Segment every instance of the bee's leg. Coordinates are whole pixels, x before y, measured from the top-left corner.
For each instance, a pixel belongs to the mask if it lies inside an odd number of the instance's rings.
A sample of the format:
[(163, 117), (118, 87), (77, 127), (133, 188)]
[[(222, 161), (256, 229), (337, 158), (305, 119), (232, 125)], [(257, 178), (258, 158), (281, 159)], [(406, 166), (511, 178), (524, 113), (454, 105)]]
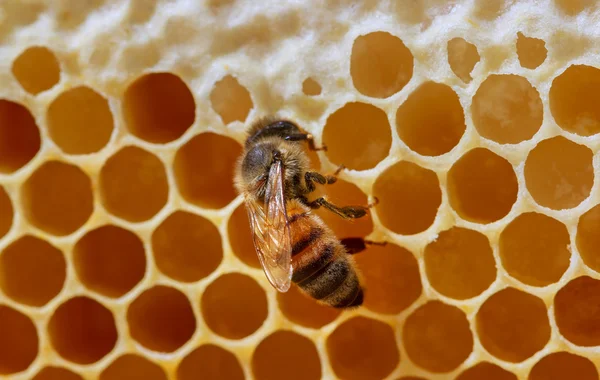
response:
[(294, 133), (296, 134), (291, 134), (286, 136), (285, 139), (289, 141), (301, 141), (306, 140), (308, 143), (309, 149), (315, 151), (324, 150), (322, 151), (327, 151), (327, 148), (324, 144), (320, 147), (316, 147), (314, 142), (314, 138), (312, 134), (306, 133)]
[(345, 238), (341, 240), (342, 245), (344, 245), (348, 254), (354, 254), (359, 253), (365, 250), (367, 245), (374, 245), (383, 246), (387, 245), (387, 242), (375, 242), (371, 241), (358, 237), (351, 237), (349, 238)]
[(337, 176), (345, 167), (344, 165), (340, 165), (336, 171), (331, 175), (323, 175), (317, 172), (305, 172), (305, 180), (307, 193), (314, 191), (316, 187), (315, 182), (322, 185), (329, 184), (333, 184), (337, 182)]
[(361, 217), (365, 216), (369, 207), (359, 206), (348, 206), (340, 207), (328, 202), (325, 198), (321, 197), (316, 199), (308, 204), (311, 208), (316, 209), (320, 208), (321, 206), (338, 215), (344, 218), (351, 219), (361, 218)]

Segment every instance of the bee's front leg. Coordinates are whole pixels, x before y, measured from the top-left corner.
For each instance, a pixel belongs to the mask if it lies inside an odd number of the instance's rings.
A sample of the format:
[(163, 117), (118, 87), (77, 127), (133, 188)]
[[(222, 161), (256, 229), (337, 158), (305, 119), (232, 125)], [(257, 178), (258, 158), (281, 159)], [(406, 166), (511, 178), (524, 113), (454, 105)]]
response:
[(309, 149), (315, 151), (327, 151), (327, 147), (324, 145), (317, 147), (315, 144), (313, 135), (309, 133), (294, 133), (296, 134), (291, 134), (285, 137), (286, 140), (291, 141), (301, 141), (306, 140), (308, 143)]
[(367, 245), (374, 245), (383, 246), (387, 245), (387, 242), (377, 242), (366, 240), (362, 238), (358, 237), (352, 237), (348, 238), (341, 239), (342, 244), (346, 249), (347, 253), (352, 255), (353, 254), (359, 253), (363, 251), (367, 248)]

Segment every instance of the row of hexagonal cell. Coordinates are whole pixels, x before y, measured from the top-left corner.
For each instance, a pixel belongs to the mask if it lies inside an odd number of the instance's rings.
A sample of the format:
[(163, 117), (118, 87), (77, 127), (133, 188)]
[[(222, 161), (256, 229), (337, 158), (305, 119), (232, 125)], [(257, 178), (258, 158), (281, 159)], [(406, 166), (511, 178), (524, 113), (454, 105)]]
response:
[[(506, 288), (490, 296), (477, 311), (475, 330), (484, 348), (494, 356), (507, 362), (520, 363), (543, 349), (550, 339), (551, 332), (547, 308), (542, 300), (528, 293), (512, 288)], [(472, 330), (465, 314), (459, 308), (437, 301), (430, 301), (411, 312), (399, 333), (409, 359), (421, 368), (434, 373), (451, 372), (467, 359), (474, 347)], [(76, 296), (59, 305), (47, 323), (51, 346), (65, 359), (78, 364), (94, 363), (113, 351), (119, 334), (112, 312), (99, 302), (85, 296)], [(174, 288), (159, 285), (146, 290), (131, 303), (127, 310), (128, 331), (132, 338), (148, 349), (159, 352), (174, 352), (188, 342), (196, 332), (197, 324), (190, 302), (184, 294)], [(337, 326), (327, 339), (326, 346), (329, 360), (337, 375), (346, 378), (357, 378), (359, 374), (376, 374), (384, 378), (396, 367), (400, 359), (394, 331), (391, 326), (372, 318), (354, 317)], [(257, 331), (267, 317), (267, 300), (264, 290), (249, 277), (238, 273), (229, 273), (218, 278), (204, 292), (200, 303), (203, 319), (211, 330), (229, 339), (240, 339)], [(600, 346), (600, 336), (595, 328), (599, 315), (585, 312), (585, 306), (598, 301), (600, 281), (581, 276), (565, 285), (554, 297), (554, 315), (561, 334), (572, 343), (582, 346)], [(279, 331), (264, 340), (255, 349), (253, 361), (254, 371), (267, 377), (278, 371), (286, 371), (298, 365), (298, 373), (320, 378), (320, 361), (313, 342), (297, 334)], [(0, 328), (5, 338), (0, 345), (2, 374), (20, 372), (27, 368), (38, 354), (38, 330), (27, 316), (8, 306), (0, 306)], [(302, 354), (303, 362), (269, 364), (268, 357), (281, 350)], [(369, 360), (356, 361), (351, 359), (359, 354)], [(373, 351), (366, 353), (361, 349), (366, 346), (373, 347)], [(164, 324), (164, 320), (178, 320), (173, 324)], [(449, 339), (454, 343), (451, 347), (445, 344)], [(432, 329), (439, 333), (433, 335), (429, 333)], [(304, 368), (310, 362), (311, 370)]]

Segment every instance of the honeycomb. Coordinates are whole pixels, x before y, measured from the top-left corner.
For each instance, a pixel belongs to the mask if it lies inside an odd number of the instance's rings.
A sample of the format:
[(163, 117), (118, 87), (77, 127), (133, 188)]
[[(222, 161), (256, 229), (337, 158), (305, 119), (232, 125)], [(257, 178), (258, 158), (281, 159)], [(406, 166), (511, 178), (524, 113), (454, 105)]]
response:
[[(600, 6), (593, 0), (465, 0), (284, 2), (155, 0), (4, 0), (0, 7), (0, 245), (0, 378), (20, 380), (143, 379), (290, 379), (495, 380), (600, 379), (600, 194), (595, 175), (600, 169), (600, 57)], [(317, 304), (294, 288), (279, 294), (269, 284), (257, 261), (241, 196), (235, 193), (231, 177), (249, 123), (272, 113), (296, 121), (329, 150), (309, 153), (313, 167), (326, 174), (345, 164), (338, 183), (318, 189), (337, 204), (366, 204), (376, 196), (380, 201), (369, 216), (350, 223), (322, 210), (316, 211), (340, 237), (360, 236), (389, 244), (371, 247), (355, 257), (366, 287), (364, 307), (344, 312)]]

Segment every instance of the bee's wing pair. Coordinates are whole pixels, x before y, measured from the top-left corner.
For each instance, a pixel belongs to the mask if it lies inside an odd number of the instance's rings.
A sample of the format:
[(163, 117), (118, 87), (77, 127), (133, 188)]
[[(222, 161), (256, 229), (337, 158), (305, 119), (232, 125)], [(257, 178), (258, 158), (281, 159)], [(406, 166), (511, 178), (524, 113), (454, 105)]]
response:
[(291, 254), (292, 248), (284, 194), (284, 184), (283, 167), (281, 161), (275, 161), (269, 172), (265, 196), (264, 207), (250, 198), (246, 198), (245, 203), (250, 223), (255, 248), (263, 269), (270, 283), (280, 292), (285, 292), (290, 288), (292, 275)]

